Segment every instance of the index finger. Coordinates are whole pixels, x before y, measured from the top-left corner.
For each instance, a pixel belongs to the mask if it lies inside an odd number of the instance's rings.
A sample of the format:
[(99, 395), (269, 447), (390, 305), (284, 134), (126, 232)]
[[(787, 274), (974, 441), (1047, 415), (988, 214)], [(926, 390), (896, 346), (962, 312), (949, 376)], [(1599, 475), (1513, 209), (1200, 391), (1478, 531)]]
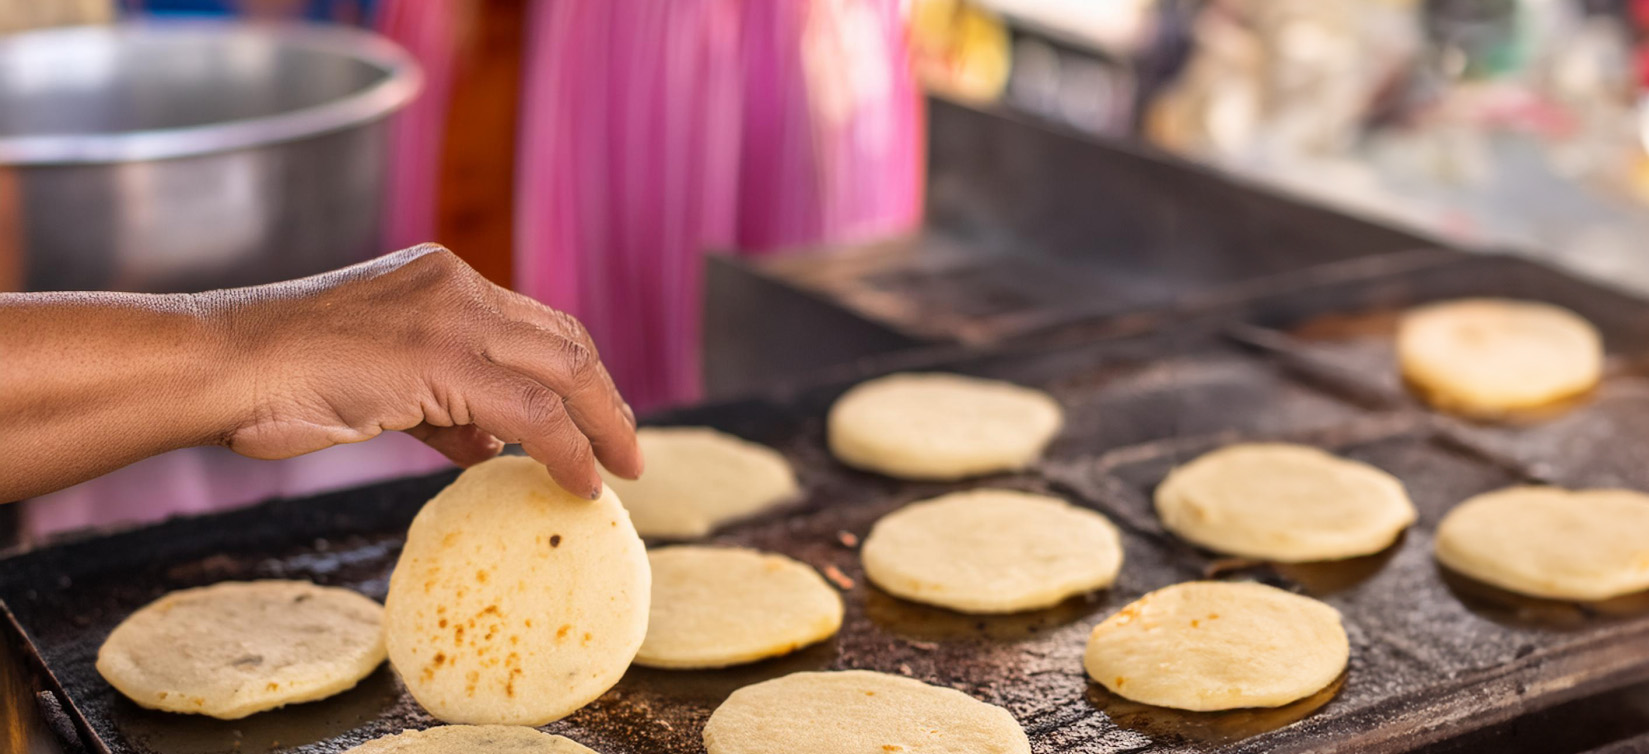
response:
[(642, 474), (643, 459), (635, 434), (635, 418), (601, 361), (596, 347), (584, 327), (574, 318), (515, 293), (504, 291), (500, 303), (505, 315), (517, 325), (505, 328), (488, 343), (488, 357), (503, 366), (522, 373), (563, 396), (570, 419), (589, 440), (597, 458), (608, 471), (631, 480)]

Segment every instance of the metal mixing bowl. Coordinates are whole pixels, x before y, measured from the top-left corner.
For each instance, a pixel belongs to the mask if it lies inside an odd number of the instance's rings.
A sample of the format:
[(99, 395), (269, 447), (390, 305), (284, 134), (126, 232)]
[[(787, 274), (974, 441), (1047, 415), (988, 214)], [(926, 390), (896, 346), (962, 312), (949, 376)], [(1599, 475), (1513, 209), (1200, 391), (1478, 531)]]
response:
[(377, 35), (339, 27), (174, 23), (69, 28), (0, 37), (0, 277), (20, 259), (22, 284), (29, 290), (92, 290), (176, 291), (256, 283), (307, 275), (377, 253), (386, 159), (386, 117), (411, 100), (421, 84), (420, 70), (404, 51)]

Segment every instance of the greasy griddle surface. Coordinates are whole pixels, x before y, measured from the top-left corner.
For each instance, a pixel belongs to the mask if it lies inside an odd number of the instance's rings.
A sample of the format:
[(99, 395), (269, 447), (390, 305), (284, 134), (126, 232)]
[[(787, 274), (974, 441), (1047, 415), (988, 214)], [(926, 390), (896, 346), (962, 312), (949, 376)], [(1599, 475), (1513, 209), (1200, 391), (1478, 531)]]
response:
[[(1474, 261), (1426, 274), (1292, 292), (1266, 301), (1208, 312), (1207, 319), (1145, 337), (1099, 342), (1047, 342), (947, 361), (946, 367), (1044, 387), (1066, 405), (1069, 425), (1041, 469), (958, 485), (905, 483), (844, 469), (824, 451), (822, 415), (843, 385), (784, 396), (680, 411), (658, 422), (708, 424), (779, 448), (796, 465), (808, 496), (794, 508), (733, 528), (711, 541), (783, 552), (850, 580), (843, 631), (829, 643), (767, 663), (714, 673), (634, 669), (612, 693), (549, 728), (609, 754), (701, 751), (699, 728), (716, 705), (737, 687), (798, 670), (866, 667), (951, 686), (1009, 709), (1024, 724), (1038, 753), (1134, 751), (1404, 750), (1535, 708), (1649, 675), (1649, 608), (1640, 597), (1584, 606), (1520, 598), (1441, 572), (1430, 555), (1432, 528), (1448, 507), (1477, 492), (1532, 478), (1645, 487), (1632, 460), (1649, 454), (1649, 428), (1627, 433), (1615, 392), (1637, 400), (1634, 355), (1649, 353), (1639, 304), (1503, 259)], [(229, 579), (298, 578), (351, 587), (381, 600), (409, 518), (450, 474), (194, 519), (26, 555), (0, 565), (0, 594), (101, 746), (116, 752), (336, 752), (383, 733), (435, 724), (412, 703), (386, 668), (343, 696), (228, 723), (147, 712), (119, 697), (94, 672), (95, 649), (120, 618), (169, 590)], [(1150, 708), (1113, 697), (1083, 677), (1080, 658), (1091, 625), (1143, 592), (1207, 574), (1256, 579), (1322, 598), (1343, 611), (1353, 647), (1351, 668), (1333, 689), (1281, 709), (1202, 714)], [(854, 546), (878, 517), (912, 500), (980, 484), (1050, 491), (1109, 514), (1123, 529), (1127, 559), (1116, 587), (1036, 614), (981, 618), (906, 603), (881, 594), (865, 581)], [(1226, 441), (1281, 438), (1316, 444), (1387, 469), (1406, 481), (1422, 520), (1389, 551), (1337, 565), (1278, 566), (1222, 560), (1163, 533), (1150, 510), (1150, 491), (1171, 466)], [(1582, 311), (1605, 330), (1616, 371), (1600, 397), (1553, 421), (1524, 428), (1484, 427), (1436, 417), (1381, 382), (1391, 370), (1378, 315), (1324, 321), (1323, 312), (1379, 312), (1419, 300), (1494, 292), (1553, 300)], [(1560, 437), (1605, 437), (1584, 454), (1553, 451)], [(1259, 324), (1226, 334), (1237, 318)]]

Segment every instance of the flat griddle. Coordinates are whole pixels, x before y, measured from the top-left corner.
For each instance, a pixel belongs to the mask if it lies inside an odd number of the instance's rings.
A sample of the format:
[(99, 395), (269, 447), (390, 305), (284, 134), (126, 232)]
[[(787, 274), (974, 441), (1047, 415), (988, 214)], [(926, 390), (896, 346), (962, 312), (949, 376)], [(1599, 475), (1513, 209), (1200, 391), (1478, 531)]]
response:
[[(833, 573), (846, 587), (847, 615), (838, 638), (788, 657), (722, 672), (633, 670), (607, 696), (548, 728), (608, 754), (699, 752), (701, 724), (719, 702), (739, 686), (801, 670), (864, 668), (902, 674), (960, 690), (1009, 709), (1027, 729), (1037, 754), (1118, 752), (1405, 751), (1581, 696), (1649, 679), (1649, 595), (1585, 605), (1521, 598), (1442, 571), (1430, 556), (1432, 531), (1443, 512), (1469, 495), (1521, 481), (1649, 487), (1649, 369), (1649, 305), (1514, 259), (1465, 257), (1345, 280), (1300, 282), (1194, 304), (1143, 336), (1096, 338), (1080, 325), (984, 352), (953, 349), (858, 367), (853, 379), (908, 368), (944, 369), (1041, 386), (1066, 405), (1068, 426), (1036, 470), (957, 484), (907, 483), (846, 469), (824, 450), (823, 415), (851, 379), (652, 417), (649, 424), (707, 424), (776, 447), (796, 465), (807, 495), (793, 507), (732, 527), (709, 541), (781, 552)], [(0, 602), (49, 684), (46, 706), (59, 708), (91, 752), (338, 752), (378, 735), (437, 724), (411, 701), (386, 667), (338, 698), (225, 722), (144, 711), (117, 695), (94, 671), (96, 649), (119, 619), (168, 591), (230, 579), (293, 578), (353, 588), (381, 600), (405, 529), (420, 505), (453, 477), (449, 473), (195, 518), (43, 549), (0, 561)], [(1087, 632), (1105, 616), (1151, 589), (1202, 577), (1257, 580), (1318, 597), (1343, 611), (1353, 648), (1350, 669), (1330, 690), (1280, 709), (1187, 714), (1116, 699), (1084, 677), (1080, 660)], [(968, 616), (895, 600), (866, 583), (854, 546), (877, 518), (911, 501), (977, 485), (1048, 491), (1108, 514), (1123, 530), (1127, 561), (1115, 587), (1035, 613), (995, 617)], [(1384, 467), (1406, 481), (1422, 520), (1386, 552), (1342, 563), (1286, 567), (1223, 559), (1167, 536), (1150, 512), (1150, 490), (1173, 465), (1228, 441), (1276, 438), (1311, 443)], [(1605, 331), (1612, 373), (1598, 395), (1555, 418), (1512, 427), (1476, 425), (1432, 414), (1391, 381), (1389, 314), (1419, 301), (1469, 295), (1502, 295), (1549, 300), (1578, 310)]]

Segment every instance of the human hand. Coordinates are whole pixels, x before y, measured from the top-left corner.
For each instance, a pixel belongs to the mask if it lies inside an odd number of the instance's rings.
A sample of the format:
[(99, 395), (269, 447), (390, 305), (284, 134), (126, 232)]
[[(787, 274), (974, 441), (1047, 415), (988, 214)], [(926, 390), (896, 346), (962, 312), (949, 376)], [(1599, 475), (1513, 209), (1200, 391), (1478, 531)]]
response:
[(505, 443), (518, 443), (568, 491), (595, 498), (603, 487), (595, 462), (621, 476), (634, 479), (643, 469), (632, 410), (621, 399), (584, 327), (572, 317), (490, 283), (444, 248), (425, 244), (338, 271), (290, 282), (201, 294), (200, 305), (230, 364), (241, 410), (222, 440), (235, 452), (257, 458), (285, 458), (398, 430), (414, 435), (464, 467), (497, 455)]

